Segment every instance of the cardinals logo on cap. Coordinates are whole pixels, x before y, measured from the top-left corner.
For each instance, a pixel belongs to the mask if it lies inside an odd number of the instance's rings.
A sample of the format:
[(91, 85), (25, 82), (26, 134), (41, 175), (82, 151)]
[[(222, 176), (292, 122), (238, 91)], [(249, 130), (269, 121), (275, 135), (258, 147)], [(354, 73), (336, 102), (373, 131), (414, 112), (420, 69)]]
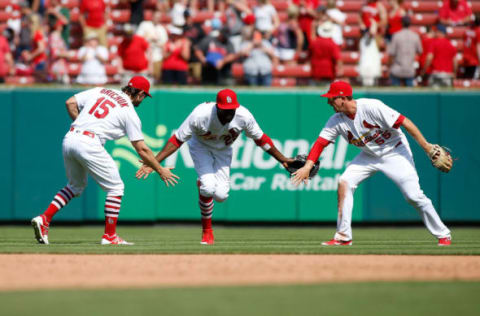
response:
[(239, 104), (237, 100), (237, 97), (234, 91), (229, 89), (224, 89), (220, 91), (219, 91), (217, 95), (217, 104), (218, 108), (225, 110), (230, 110), (235, 109), (239, 107)]

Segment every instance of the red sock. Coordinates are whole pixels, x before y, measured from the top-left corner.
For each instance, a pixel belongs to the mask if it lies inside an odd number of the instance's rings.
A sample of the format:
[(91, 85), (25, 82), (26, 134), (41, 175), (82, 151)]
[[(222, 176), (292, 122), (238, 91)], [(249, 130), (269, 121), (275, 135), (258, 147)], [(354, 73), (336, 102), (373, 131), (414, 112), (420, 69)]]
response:
[(212, 229), (212, 224), (213, 202), (213, 198), (211, 197), (207, 197), (200, 195), (199, 196), (199, 206), (201, 211), (201, 215), (202, 225), (203, 230)]
[(210, 218), (202, 218), (202, 228), (203, 230), (212, 229), (212, 219)]
[(116, 234), (116, 227), (118, 218), (116, 217), (112, 217), (106, 216), (105, 219), (105, 234), (112, 236)]
[(112, 236), (116, 234), (116, 227), (122, 200), (122, 196), (111, 196), (107, 195), (105, 203), (105, 234)]
[(52, 221), (53, 216), (60, 210), (58, 207), (51, 203), (48, 208), (47, 208), (43, 214), (45, 217), (48, 223)]

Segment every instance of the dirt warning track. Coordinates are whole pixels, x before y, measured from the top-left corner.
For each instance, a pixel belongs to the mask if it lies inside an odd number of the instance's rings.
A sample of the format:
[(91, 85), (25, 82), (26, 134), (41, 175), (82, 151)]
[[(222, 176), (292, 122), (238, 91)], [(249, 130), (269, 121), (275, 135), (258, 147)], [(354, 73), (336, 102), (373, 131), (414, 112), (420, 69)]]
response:
[(35, 255), (31, 254), (13, 255), (0, 255), (0, 291), (18, 290), (80, 288), (124, 288), (232, 285), (295, 284), (331, 282), (392, 281), (473, 280), (480, 280), (480, 256), (399, 256), (377, 255)]

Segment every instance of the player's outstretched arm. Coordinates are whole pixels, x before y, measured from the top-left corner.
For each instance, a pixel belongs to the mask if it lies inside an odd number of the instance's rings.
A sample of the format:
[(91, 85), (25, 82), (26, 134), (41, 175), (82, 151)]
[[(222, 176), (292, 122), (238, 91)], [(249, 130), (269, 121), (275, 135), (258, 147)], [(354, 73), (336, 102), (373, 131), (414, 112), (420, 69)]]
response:
[(261, 138), (254, 140), (258, 147), (259, 146), (269, 154), (274, 157), (277, 161), (281, 163), (284, 168), (288, 168), (288, 164), (294, 161), (294, 159), (285, 157), (275, 146), (273, 142), (268, 135), (264, 134), (263, 134)]
[(277, 161), (281, 163), (284, 168), (288, 168), (288, 164), (294, 161), (294, 160), (295, 159), (286, 157), (273, 145), (273, 146), (271, 149), (267, 150), (267, 153), (274, 157)]
[(141, 158), (145, 165), (147, 165), (158, 173), (161, 178), (167, 186), (171, 185), (173, 186), (178, 183), (177, 180), (179, 177), (171, 172), (170, 168), (165, 168), (161, 166), (154, 156), (153, 153), (143, 140), (138, 141), (133, 141), (132, 144), (135, 149)]
[[(173, 135), (162, 149), (156, 156), (155, 159), (158, 163), (160, 163), (165, 159), (175, 152), (181, 145), (181, 144)], [(153, 170), (149, 165), (144, 163), (136, 173), (137, 180), (142, 178), (145, 179), (147, 178), (149, 174), (153, 172)]]
[(405, 118), (402, 124), (402, 125), (405, 129), (415, 140), (423, 149), (427, 154), (430, 152), (433, 146), (432, 144), (428, 143), (423, 135), (416, 125), (410, 120), (407, 118)]

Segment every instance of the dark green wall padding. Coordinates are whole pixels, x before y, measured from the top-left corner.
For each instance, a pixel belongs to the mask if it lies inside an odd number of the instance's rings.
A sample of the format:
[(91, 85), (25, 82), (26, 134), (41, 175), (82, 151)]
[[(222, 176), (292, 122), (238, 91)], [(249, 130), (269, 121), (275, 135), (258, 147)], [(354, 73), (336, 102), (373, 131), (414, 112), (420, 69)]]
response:
[[(5, 149), (0, 157), (2, 165), (0, 188), (2, 207), (0, 221), (27, 220), (40, 213), (46, 208), (58, 190), (66, 184), (61, 147), (63, 138), (71, 122), (65, 110), (65, 100), (79, 90), (19, 90), (0, 91), (2, 102), (0, 109), (4, 122), (0, 127)], [(480, 115), (480, 108), (477, 104), (480, 93), (450, 92), (391, 92), (369, 91), (356, 93), (355, 97), (378, 98), (412, 120), (421, 130), (428, 141), (448, 146), (458, 158), (451, 173), (442, 174), (432, 167), (423, 150), (409, 137), (422, 187), (445, 221), (480, 222), (480, 213), (476, 203), (470, 202), (480, 185), (479, 141), (476, 137), (474, 128)], [(306, 187), (296, 188), (290, 184), (287, 173), (275, 161), (243, 135), (235, 143), (231, 174), (231, 191), (228, 201), (215, 204), (214, 219), (232, 222), (239, 221), (280, 221), (285, 222), (336, 221), (336, 184), (347, 163), (360, 151), (340, 139), (323, 153), (320, 174)], [(182, 178), (178, 186), (167, 189), (155, 173), (143, 181), (136, 180), (134, 175), (139, 165), (138, 157), (127, 139), (107, 143), (106, 147), (118, 164), (126, 187), (120, 217), (122, 221), (135, 220), (150, 221), (199, 219), (196, 177), (186, 144), (164, 164), (175, 166), (174, 172)], [(281, 151), (290, 156), (307, 152), (333, 111), (319, 95), (321, 91), (258, 91), (238, 90), (239, 101), (253, 113), (263, 131), (271, 137)], [(197, 104), (206, 101), (214, 101), (216, 90), (158, 90), (137, 109), (142, 122), (146, 142), (156, 154), (174, 131)], [(361, 184), (355, 194), (354, 222), (401, 222), (420, 221), (418, 214), (404, 199), (393, 183), (383, 175), (378, 174)], [(82, 196), (74, 200), (56, 216), (55, 220), (72, 221), (103, 220), (103, 204), (105, 195), (93, 180), (89, 178), (89, 185)]]

